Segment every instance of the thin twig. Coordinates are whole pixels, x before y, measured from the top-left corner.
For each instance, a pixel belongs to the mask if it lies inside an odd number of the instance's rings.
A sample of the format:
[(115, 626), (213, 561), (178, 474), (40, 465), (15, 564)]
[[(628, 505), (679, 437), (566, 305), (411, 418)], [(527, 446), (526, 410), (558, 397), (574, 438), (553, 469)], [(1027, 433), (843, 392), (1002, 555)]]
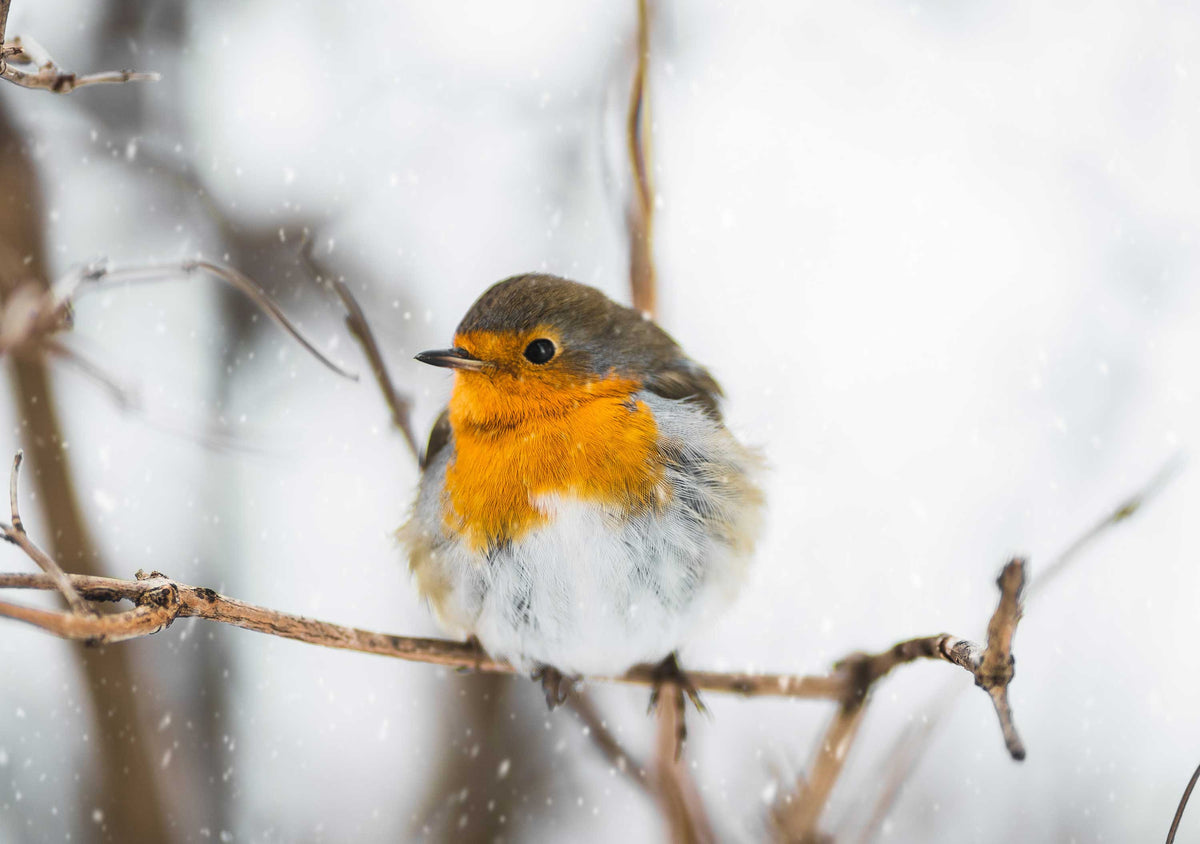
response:
[(382, 353), (361, 307), (346, 283), (340, 278), (328, 279), (347, 311), (345, 320), (348, 329), (364, 351), (379, 388), (391, 412), (393, 423), (403, 436), (414, 458), (420, 460), (420, 448), (411, 423), (411, 406), (409, 400), (400, 394), (391, 378), (383, 358)]
[(588, 737), (610, 763), (616, 771), (627, 775), (630, 780), (652, 797), (657, 795), (648, 777), (645, 765), (626, 750), (601, 717), (592, 700), (583, 689), (577, 689), (567, 696), (566, 706), (572, 710), (584, 725)]
[(1027, 598), (1031, 599), (1044, 590), (1064, 572), (1091, 543), (1110, 528), (1130, 518), (1139, 512), (1146, 502), (1157, 496), (1182, 470), (1187, 463), (1182, 452), (1177, 452), (1167, 459), (1146, 484), (1071, 542), (1034, 578), (1029, 588)]
[[(44, 90), (54, 93), (65, 94), (82, 87), (101, 84), (117, 84), (139, 81), (156, 81), (161, 78), (158, 73), (127, 70), (103, 72), (81, 75), (61, 70), (45, 50), (29, 38), (16, 37), (4, 43), (3, 54), (0, 58), (0, 77), (21, 87)], [(6, 25), (8, 6), (6, 2), (2, 11), (3, 24)], [(24, 69), (13, 66), (21, 65)]]
[(53, 293), (43, 293), (36, 297), (21, 295), (18, 303), (6, 302), (0, 321), (0, 353), (36, 348), (49, 338), (73, 325), (72, 310), (75, 301), (88, 292), (114, 285), (158, 282), (173, 275), (203, 274), (223, 281), (241, 292), (284, 331), (327, 368), (344, 377), (357, 382), (358, 376), (335, 362), (317, 348), (287, 317), (280, 306), (253, 280), (236, 269), (201, 260), (180, 263), (124, 268), (110, 268), (98, 262), (72, 272), (58, 285)]
[(648, 80), (650, 11), (647, 0), (637, 0), (638, 24), (636, 42), (636, 63), (626, 120), (626, 131), (628, 152), (633, 178), (633, 189), (627, 216), (630, 252), (630, 278), (633, 308), (653, 317), (656, 311), (656, 272), (653, 255), (654, 196), (651, 171)]
[(11, 524), (0, 523), (0, 532), (5, 540), (19, 547), (52, 579), (54, 586), (62, 595), (73, 612), (78, 616), (92, 616), (92, 612), (74, 587), (70, 578), (61, 568), (55, 560), (43, 551), (28, 537), (19, 512), (18, 489), (19, 470), (23, 460), (23, 451), (17, 451), (14, 457), (10, 481)]
[(328, 369), (350, 380), (357, 381), (359, 376), (335, 362), (318, 349), (286, 316), (276, 302), (253, 280), (236, 269), (202, 260), (195, 260), (174, 264), (154, 265), (138, 268), (103, 270), (89, 279), (94, 285), (156, 281), (172, 274), (191, 275), (197, 273), (205, 274), (225, 282), (244, 294), (262, 311)]
[(1168, 833), (1166, 844), (1173, 844), (1178, 829), (1191, 794), (1200, 776), (1200, 766), (1198, 766), (1191, 777), (1182, 796)]

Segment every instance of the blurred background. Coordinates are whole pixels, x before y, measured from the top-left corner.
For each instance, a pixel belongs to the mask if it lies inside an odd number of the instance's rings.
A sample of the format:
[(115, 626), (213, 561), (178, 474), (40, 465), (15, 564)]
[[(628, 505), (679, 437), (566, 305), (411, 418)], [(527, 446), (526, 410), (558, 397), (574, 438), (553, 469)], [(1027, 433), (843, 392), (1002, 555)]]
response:
[[(945, 630), (980, 639), (996, 598), (994, 575), (1013, 552), (1041, 566), (1178, 452), (1194, 455), (1200, 424), (1200, 193), (1198, 189), (1200, 12), (1193, 3), (705, 3), (655, 2), (650, 71), (661, 323), (724, 383), (730, 424), (768, 456), (770, 520), (751, 580), (734, 610), (682, 654), (691, 667), (814, 673), (851, 651)], [(410, 360), (417, 350), (446, 345), (461, 314), (491, 281), (533, 269), (567, 275), (627, 300), (625, 111), (637, 24), (634, 2), (374, 2), (13, 0), (8, 33), (34, 35), (67, 70), (153, 69), (161, 82), (85, 89), (65, 97), (0, 86), (0, 234), (9, 266), (48, 280), (101, 257), (125, 267), (205, 257), (252, 275), (329, 355), (368, 375), (335, 301), (300, 257), (303, 246), (358, 294), (401, 388), (413, 394), (421, 439), (448, 396), (449, 376)], [(599, 756), (570, 712), (548, 713), (534, 685), (323, 649), (191, 620), (143, 641), (89, 650), (12, 622), (0, 623), (0, 841), (661, 840), (658, 808)], [(26, 448), (25, 525), (67, 568), (125, 577), (150, 568), (258, 604), (372, 630), (436, 636), (392, 538), (415, 490), (416, 469), (373, 384), (335, 377), (227, 288), (199, 278), (103, 290), (80, 299), (67, 344), (126, 386), (131, 409), (65, 361), (11, 363), (0, 453)], [(1029, 759), (1010, 762), (985, 695), (961, 694), (879, 833), (892, 841), (1114, 841), (1162, 837), (1200, 752), (1198, 473), (1188, 468), (1141, 515), (1111, 532), (1031, 604), (1017, 636), (1013, 703)], [(761, 840), (770, 803), (803, 769), (831, 706), (809, 702), (708, 697), (712, 719), (691, 718), (690, 768), (722, 840)], [(880, 686), (827, 816), (830, 831), (857, 829), (893, 738), (969, 677), (943, 664), (907, 666)], [(653, 735), (644, 689), (594, 688), (605, 717), (629, 748), (648, 757)], [(29, 571), (32, 563), (9, 548), (0, 570)], [(55, 607), (51, 595), (6, 598)], [(1200, 830), (1194, 810), (1179, 839)]]

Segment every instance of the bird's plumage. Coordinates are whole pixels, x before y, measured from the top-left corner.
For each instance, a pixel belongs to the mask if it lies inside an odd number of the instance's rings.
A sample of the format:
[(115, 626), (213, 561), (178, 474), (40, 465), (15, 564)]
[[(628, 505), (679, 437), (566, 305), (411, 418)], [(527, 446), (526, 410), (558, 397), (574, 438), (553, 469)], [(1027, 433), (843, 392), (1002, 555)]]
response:
[[(450, 406), (433, 427), (413, 515), (401, 533), (418, 586), (443, 624), (455, 633), (475, 635), (489, 653), (526, 669), (546, 664), (569, 674), (619, 673), (636, 663), (662, 660), (704, 621), (733, 599), (758, 532), (762, 499), (755, 482), (760, 460), (732, 436), (720, 419), (717, 382), (656, 325), (591, 288), (551, 276), (526, 275), (493, 285), (470, 309), (455, 334), (457, 352), (470, 358), (476, 371), (458, 372)], [(542, 365), (521, 358), (521, 348), (542, 335), (555, 343), (555, 357)]]

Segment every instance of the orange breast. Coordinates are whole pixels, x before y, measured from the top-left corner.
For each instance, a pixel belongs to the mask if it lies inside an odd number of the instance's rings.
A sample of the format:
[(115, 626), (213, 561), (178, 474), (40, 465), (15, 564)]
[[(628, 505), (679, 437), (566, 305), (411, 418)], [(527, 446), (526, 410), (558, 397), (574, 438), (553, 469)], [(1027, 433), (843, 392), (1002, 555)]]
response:
[[(638, 384), (615, 378), (573, 386), (558, 384), (549, 396), (534, 388), (528, 396), (519, 391), (496, 394), (487, 380), (458, 376), (450, 405), (450, 417), (455, 435), (456, 455), (446, 472), (448, 498), (444, 521), (449, 529), (464, 535), (473, 549), (480, 551), (501, 542), (515, 540), (548, 520), (535, 503), (539, 495), (559, 494), (602, 503), (625, 515), (646, 510), (666, 499), (662, 466), (657, 454), (657, 426), (648, 406), (631, 398)], [(502, 410), (486, 405), (503, 401)]]

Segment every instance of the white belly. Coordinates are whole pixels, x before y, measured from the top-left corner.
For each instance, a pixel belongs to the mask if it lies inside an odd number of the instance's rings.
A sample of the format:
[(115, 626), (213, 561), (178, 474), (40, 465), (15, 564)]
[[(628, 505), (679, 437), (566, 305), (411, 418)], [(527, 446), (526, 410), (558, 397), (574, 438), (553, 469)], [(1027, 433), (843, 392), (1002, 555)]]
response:
[(596, 502), (561, 496), (543, 496), (532, 501), (548, 518), (543, 526), (484, 555), (444, 531), (442, 487), (452, 448), (446, 448), (426, 470), (413, 518), (401, 532), (420, 586), (444, 627), (460, 635), (475, 634), (489, 654), (527, 671), (546, 664), (568, 674), (618, 674), (639, 663), (660, 661), (685, 642), (691, 632), (731, 602), (741, 584), (760, 521), (761, 497), (752, 479), (759, 461), (720, 425), (698, 411), (641, 393), (655, 414), (668, 460), (663, 471), (674, 494), (661, 510), (626, 518)]

